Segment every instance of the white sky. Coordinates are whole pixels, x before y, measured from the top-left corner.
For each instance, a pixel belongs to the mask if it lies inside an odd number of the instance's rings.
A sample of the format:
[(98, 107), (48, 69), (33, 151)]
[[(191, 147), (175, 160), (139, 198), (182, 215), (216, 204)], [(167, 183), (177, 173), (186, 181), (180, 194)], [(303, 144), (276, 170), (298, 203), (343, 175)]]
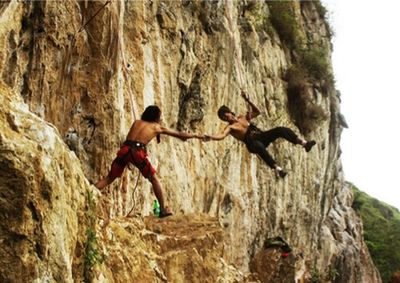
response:
[(400, 174), (399, 170), (400, 152), (400, 42), (400, 0), (323, 0), (324, 7), (328, 8), (330, 21), (335, 34), (333, 41), (334, 48), (332, 57), (337, 89), (342, 93), (341, 111), (349, 125), (349, 129), (344, 129), (341, 142), (343, 164), (346, 180), (352, 182), (361, 190), (376, 198), (400, 209)]

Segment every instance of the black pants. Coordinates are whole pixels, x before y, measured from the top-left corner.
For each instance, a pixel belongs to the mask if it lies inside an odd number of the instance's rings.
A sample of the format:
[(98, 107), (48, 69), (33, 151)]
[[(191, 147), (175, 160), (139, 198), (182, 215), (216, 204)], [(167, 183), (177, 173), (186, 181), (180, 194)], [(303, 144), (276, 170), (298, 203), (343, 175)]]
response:
[(259, 155), (267, 164), (270, 168), (275, 168), (276, 164), (275, 160), (271, 156), (266, 149), (267, 146), (274, 141), (279, 138), (283, 138), (290, 142), (294, 144), (299, 144), (301, 143), (298, 137), (291, 129), (284, 127), (278, 127), (273, 129), (259, 133), (254, 134), (253, 136), (247, 135), (245, 141), (247, 148), (251, 153), (255, 153)]

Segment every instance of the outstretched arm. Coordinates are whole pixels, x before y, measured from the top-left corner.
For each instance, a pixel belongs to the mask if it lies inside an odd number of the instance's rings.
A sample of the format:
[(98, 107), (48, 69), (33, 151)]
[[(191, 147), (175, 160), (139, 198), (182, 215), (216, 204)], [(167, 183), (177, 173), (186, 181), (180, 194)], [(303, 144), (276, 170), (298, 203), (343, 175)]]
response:
[(229, 126), (227, 127), (226, 127), (224, 131), (222, 133), (213, 135), (205, 135), (205, 139), (208, 140), (221, 140), (225, 138), (230, 133), (231, 129)]
[(250, 105), (251, 109), (247, 112), (246, 117), (247, 120), (249, 121), (253, 118), (257, 117), (261, 113), (259, 109), (251, 102), (248, 96), (244, 90), (241, 90), (241, 95), (248, 104)]
[(178, 138), (184, 141), (191, 138), (197, 138), (201, 139), (205, 136), (196, 134), (185, 132), (181, 132), (169, 129), (162, 126), (161, 125), (159, 134), (164, 134)]

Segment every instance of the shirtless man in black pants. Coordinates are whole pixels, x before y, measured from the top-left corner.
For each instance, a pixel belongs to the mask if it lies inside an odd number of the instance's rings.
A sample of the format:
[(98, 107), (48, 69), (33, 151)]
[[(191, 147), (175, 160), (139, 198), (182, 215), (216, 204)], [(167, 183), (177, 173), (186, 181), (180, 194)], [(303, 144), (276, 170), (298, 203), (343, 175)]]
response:
[(250, 123), (251, 119), (257, 117), (260, 113), (259, 109), (251, 102), (245, 92), (242, 90), (241, 95), (250, 106), (250, 111), (246, 113), (246, 115), (241, 114), (237, 116), (226, 106), (221, 106), (218, 111), (218, 116), (220, 119), (229, 123), (222, 133), (213, 135), (205, 135), (206, 139), (210, 140), (222, 140), (230, 134), (235, 138), (245, 143), (249, 152), (258, 154), (267, 164), (271, 168), (275, 171), (277, 177), (285, 177), (286, 173), (282, 168), (278, 166), (274, 159), (271, 156), (266, 149), (270, 143), (274, 142), (277, 138), (283, 138), (294, 144), (298, 144), (304, 147), (308, 153), (316, 143), (315, 141), (307, 141), (297, 136), (291, 129), (284, 127), (277, 127), (267, 131), (262, 131), (254, 125)]

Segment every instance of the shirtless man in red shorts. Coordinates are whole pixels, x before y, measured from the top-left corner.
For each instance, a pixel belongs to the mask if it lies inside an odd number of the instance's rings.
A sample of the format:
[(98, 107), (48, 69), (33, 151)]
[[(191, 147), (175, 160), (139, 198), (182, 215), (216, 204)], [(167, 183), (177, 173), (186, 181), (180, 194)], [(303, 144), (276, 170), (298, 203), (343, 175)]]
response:
[(110, 172), (106, 177), (98, 181), (95, 186), (100, 190), (113, 182), (117, 178), (121, 176), (126, 166), (130, 163), (134, 165), (140, 170), (141, 174), (151, 182), (156, 197), (160, 205), (160, 217), (172, 215), (171, 211), (165, 205), (160, 182), (155, 174), (156, 170), (151, 165), (147, 157), (148, 156), (146, 146), (155, 136), (159, 142), (159, 135), (164, 134), (178, 138), (184, 141), (191, 138), (196, 138), (203, 139), (205, 136), (190, 133), (174, 131), (166, 128), (160, 124), (161, 116), (161, 111), (158, 106), (148, 106), (143, 113), (140, 120), (135, 120), (127, 136), (125, 141), (118, 152), (116, 157), (112, 163)]

